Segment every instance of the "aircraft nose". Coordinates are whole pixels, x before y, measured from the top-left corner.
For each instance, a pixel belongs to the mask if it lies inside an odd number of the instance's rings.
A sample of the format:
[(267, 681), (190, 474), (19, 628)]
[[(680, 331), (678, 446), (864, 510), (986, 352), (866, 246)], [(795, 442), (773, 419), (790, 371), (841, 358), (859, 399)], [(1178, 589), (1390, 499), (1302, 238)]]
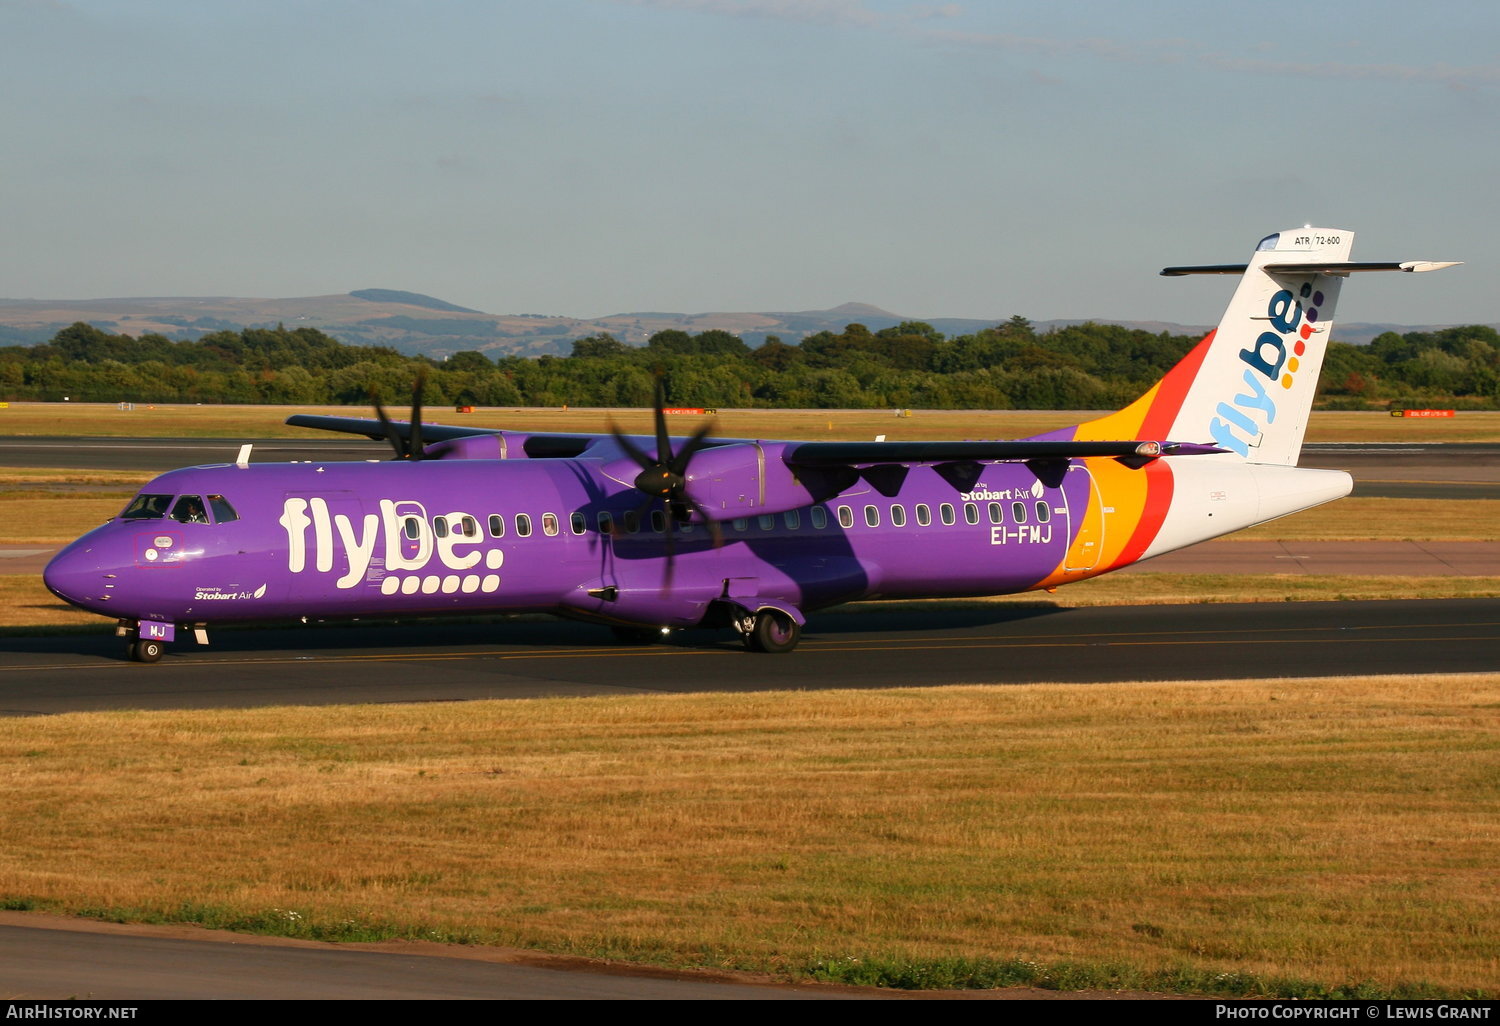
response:
[(82, 546), (75, 544), (59, 552), (44, 568), (43, 579), (45, 586), (57, 597), (71, 604), (89, 608), (107, 602), (114, 575), (105, 568), (90, 546)]

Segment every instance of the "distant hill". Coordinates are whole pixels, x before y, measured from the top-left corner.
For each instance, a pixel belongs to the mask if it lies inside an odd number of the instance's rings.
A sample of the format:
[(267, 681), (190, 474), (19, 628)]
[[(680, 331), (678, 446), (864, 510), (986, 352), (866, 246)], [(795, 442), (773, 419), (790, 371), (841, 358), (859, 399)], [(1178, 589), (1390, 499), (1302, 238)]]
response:
[[(756, 347), (772, 334), (791, 344), (823, 330), (840, 330), (848, 323), (861, 323), (876, 331), (910, 320), (923, 320), (951, 338), (1003, 323), (1008, 318), (970, 319), (899, 315), (870, 304), (849, 303), (824, 311), (714, 313), (632, 312), (590, 319), (534, 314), (491, 315), (418, 293), (387, 289), (363, 289), (344, 294), (280, 299), (216, 297), (157, 297), (69, 300), (0, 299), (0, 345), (28, 345), (47, 341), (63, 328), (81, 320), (108, 331), (136, 336), (154, 332), (176, 339), (195, 339), (215, 331), (259, 327), (314, 327), (350, 344), (380, 345), (440, 359), (459, 351), (480, 350), (490, 356), (569, 354), (573, 339), (606, 332), (632, 345), (643, 345), (656, 332), (673, 329), (694, 333), (715, 329), (731, 332)], [(1334, 334), (1340, 341), (1361, 344), (1386, 331), (1429, 331), (1444, 326), (1338, 323)], [(1104, 323), (1175, 335), (1204, 334), (1209, 326), (1094, 319)], [(1080, 318), (1033, 322), (1039, 331), (1084, 322)]]
[(398, 290), (378, 289), (364, 289), (350, 292), (350, 296), (378, 303), (396, 303), (452, 312), (477, 314), (482, 312), (466, 308), (422, 294)]

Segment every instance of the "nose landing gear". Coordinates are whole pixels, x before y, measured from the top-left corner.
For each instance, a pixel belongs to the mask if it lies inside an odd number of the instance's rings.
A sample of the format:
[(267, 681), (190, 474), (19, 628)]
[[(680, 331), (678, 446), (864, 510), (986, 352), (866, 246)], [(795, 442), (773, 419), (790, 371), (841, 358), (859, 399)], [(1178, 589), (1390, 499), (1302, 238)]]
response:
[(129, 642), (126, 648), (127, 658), (132, 661), (147, 663), (153, 663), (159, 660), (164, 652), (164, 642), (152, 639), (142, 639)]

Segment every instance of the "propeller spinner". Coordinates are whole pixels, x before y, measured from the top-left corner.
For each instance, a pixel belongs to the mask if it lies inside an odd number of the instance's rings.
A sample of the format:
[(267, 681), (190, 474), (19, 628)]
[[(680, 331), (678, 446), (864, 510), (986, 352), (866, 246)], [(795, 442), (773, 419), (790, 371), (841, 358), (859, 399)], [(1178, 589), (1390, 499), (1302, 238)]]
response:
[(701, 424), (674, 454), (665, 419), (665, 396), (662, 381), (658, 377), (655, 389), (655, 414), (656, 456), (649, 455), (616, 427), (611, 428), (613, 437), (623, 450), (641, 469), (634, 479), (633, 486), (647, 496), (635, 512), (638, 518), (658, 502), (663, 504), (667, 558), (667, 576), (664, 588), (670, 586), (674, 554), (674, 523), (685, 523), (695, 512), (709, 525), (716, 547), (723, 542), (717, 523), (687, 492), (686, 472), (693, 456), (705, 446), (711, 425)]

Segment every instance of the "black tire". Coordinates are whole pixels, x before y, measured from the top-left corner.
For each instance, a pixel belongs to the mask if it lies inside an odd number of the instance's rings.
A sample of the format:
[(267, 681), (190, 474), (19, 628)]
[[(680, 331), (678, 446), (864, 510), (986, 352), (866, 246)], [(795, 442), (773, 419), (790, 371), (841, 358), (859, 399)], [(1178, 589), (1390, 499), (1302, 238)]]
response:
[(161, 641), (149, 639), (143, 639), (134, 643), (131, 647), (131, 655), (134, 660), (145, 663), (153, 663), (159, 660), (164, 652), (164, 645)]
[(754, 627), (746, 636), (747, 647), (754, 651), (772, 654), (786, 653), (795, 649), (800, 640), (800, 627), (792, 618), (777, 610), (765, 609), (756, 614)]

